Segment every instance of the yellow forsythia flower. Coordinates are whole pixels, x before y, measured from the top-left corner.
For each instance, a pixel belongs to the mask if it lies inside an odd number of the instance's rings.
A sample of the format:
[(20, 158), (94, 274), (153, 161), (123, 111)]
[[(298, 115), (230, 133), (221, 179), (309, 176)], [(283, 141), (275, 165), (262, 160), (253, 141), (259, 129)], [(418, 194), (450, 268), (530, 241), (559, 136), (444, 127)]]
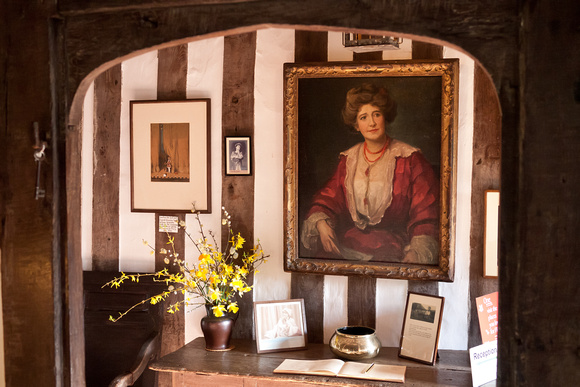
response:
[(216, 317), (221, 317), (224, 315), (225, 311), (225, 306), (220, 304), (221, 305), (219, 305), (212, 307), (213, 312)]
[(241, 289), (244, 285), (243, 281), (241, 279), (237, 278), (237, 279), (232, 280), (231, 285), (231, 287), (235, 290)]
[(239, 234), (238, 233), (237, 240), (235, 248), (238, 249), (242, 248), (243, 244), (245, 241), (245, 239)]
[(219, 290), (219, 289), (210, 288), (210, 295), (209, 295), (211, 300), (213, 301), (217, 300), (221, 297), (221, 293)]
[(228, 309), (229, 312), (237, 313), (239, 309), (237, 302), (234, 302), (229, 304), (227, 309)]

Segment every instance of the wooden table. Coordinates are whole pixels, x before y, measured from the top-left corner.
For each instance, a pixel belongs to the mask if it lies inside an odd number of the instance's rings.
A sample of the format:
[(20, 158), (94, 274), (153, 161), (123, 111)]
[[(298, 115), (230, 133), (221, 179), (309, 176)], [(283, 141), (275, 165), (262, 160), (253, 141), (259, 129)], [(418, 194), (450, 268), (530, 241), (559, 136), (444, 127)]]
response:
[[(282, 374), (275, 374), (271, 372), (286, 358), (299, 359), (324, 359), (335, 358), (326, 344), (309, 344), (307, 350), (257, 354), (254, 340), (233, 340), (234, 349), (226, 352), (210, 352), (205, 350), (205, 342), (203, 338), (197, 338), (178, 350), (165, 356), (151, 364), (150, 368), (156, 371), (171, 373), (174, 387), (197, 386), (241, 386), (248, 387), (291, 386), (295, 387), (319, 385), (338, 386), (401, 386), (401, 384), (331, 377)], [(406, 386), (471, 386), (471, 372), (468, 351), (439, 350), (439, 358), (433, 367), (398, 357), (398, 348), (383, 347), (377, 357), (371, 360), (379, 364), (406, 365)]]

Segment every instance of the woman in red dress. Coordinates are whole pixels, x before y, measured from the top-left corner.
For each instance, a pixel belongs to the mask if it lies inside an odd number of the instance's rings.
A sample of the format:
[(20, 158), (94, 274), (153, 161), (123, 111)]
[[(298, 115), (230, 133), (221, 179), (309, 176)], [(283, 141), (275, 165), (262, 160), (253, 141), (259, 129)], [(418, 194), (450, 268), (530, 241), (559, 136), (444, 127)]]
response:
[(345, 122), (361, 134), (364, 141), (341, 153), (338, 167), (333, 176), (315, 196), (301, 231), (301, 239), (304, 247), (310, 250), (319, 258), (333, 258), (366, 261), (375, 261), (438, 264), (439, 181), (430, 164), (418, 148), (389, 137), (386, 131), (387, 125), (395, 119), (397, 110), (396, 103), (389, 95), (385, 88), (369, 84), (364, 84), (348, 91), (342, 114)]

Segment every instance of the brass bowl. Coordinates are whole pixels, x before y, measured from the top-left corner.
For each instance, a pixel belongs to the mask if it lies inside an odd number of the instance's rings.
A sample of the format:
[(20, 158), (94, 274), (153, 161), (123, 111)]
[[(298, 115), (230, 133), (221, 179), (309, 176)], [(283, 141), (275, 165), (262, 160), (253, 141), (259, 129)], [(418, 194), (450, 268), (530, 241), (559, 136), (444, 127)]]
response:
[(345, 326), (347, 327), (338, 328), (332, 336), (329, 343), (331, 351), (338, 357), (349, 360), (360, 360), (373, 358), (377, 356), (382, 345), (376, 335), (375, 329), (362, 326)]

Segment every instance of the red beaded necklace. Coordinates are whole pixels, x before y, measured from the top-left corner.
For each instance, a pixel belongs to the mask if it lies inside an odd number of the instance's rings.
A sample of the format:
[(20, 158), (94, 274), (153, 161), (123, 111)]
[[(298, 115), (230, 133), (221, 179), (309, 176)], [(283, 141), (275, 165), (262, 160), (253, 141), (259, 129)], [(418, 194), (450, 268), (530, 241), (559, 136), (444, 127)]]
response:
[[(370, 151), (367, 146), (367, 144), (365, 141), (363, 146), (364, 150), (363, 153), (365, 158), (368, 162), (372, 164), (373, 163), (380, 159), (384, 153), (389, 143), (389, 139), (388, 138), (381, 150), (374, 152)], [(372, 160), (371, 161), (367, 155), (367, 153), (374, 155), (377, 154), (379, 156)]]

